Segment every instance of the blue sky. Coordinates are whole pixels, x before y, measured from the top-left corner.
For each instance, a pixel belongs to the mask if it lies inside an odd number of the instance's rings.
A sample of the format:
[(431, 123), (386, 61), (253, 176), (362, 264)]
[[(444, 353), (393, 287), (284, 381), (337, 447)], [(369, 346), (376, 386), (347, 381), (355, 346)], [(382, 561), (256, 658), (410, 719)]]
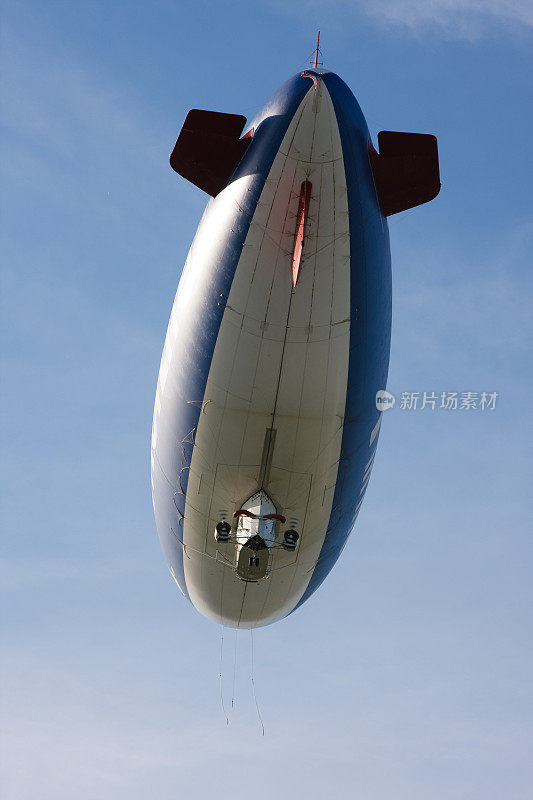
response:
[[(533, 11), (528, 1), (412, 0), (293, 2), (49, 2), (3, 3), (2, 280), (2, 496), (3, 538), (2, 785), (9, 800), (220, 798), (268, 797), (355, 798), (362, 800), (524, 800), (532, 795), (531, 462), (531, 281), (530, 72)], [(150, 499), (149, 448), (153, 398), (164, 335), (177, 281), (207, 197), (171, 172), (167, 158), (189, 107), (244, 113), (249, 119), (279, 84), (307, 64), (320, 26), (325, 65), (342, 75), (360, 101), (374, 137), (380, 129), (432, 132), (438, 135), (443, 189), (435, 202), (390, 219), (393, 262), (394, 312), (390, 391), (497, 391), (495, 411), (387, 411), (377, 456), (356, 531), (327, 582), (295, 615), (255, 634), (255, 684), (267, 734), (262, 737), (250, 689), (250, 634), (238, 633), (234, 707), (226, 727), (219, 696), (220, 630), (182, 599), (168, 573), (156, 536)], [(225, 635), (223, 669), (227, 708), (232, 694), (235, 636)]]

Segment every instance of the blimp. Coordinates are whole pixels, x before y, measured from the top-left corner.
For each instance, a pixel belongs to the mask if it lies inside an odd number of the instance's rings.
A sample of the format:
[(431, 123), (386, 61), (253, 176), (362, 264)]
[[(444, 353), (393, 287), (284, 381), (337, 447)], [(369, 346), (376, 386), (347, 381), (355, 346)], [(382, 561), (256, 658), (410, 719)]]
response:
[(337, 74), (318, 65), (318, 48), (313, 65), (293, 76), (276, 91), (251, 123), (243, 115), (205, 110), (189, 110), (169, 160), (173, 170), (210, 196), (183, 268), (166, 333), (156, 391), (151, 448), (152, 493), (157, 530), (170, 571), (182, 594), (205, 616), (226, 627), (255, 628), (273, 623), (297, 610), (323, 582), (342, 552), (361, 508), (374, 463), (383, 410), (376, 398), (386, 393), (391, 327), (391, 262), (387, 217), (434, 199), (440, 189), (437, 140), (430, 134), (382, 131), (373, 144), (365, 118), (351, 90)]

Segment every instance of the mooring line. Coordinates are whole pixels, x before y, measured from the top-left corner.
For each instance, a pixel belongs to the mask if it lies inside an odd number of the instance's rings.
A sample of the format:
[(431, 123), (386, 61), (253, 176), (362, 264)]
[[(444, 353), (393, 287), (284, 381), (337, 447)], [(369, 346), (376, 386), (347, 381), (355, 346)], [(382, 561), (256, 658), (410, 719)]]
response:
[(220, 659), (219, 681), (220, 683), (220, 694), (221, 706), (224, 716), (226, 720), (226, 724), (229, 725), (229, 719), (226, 712), (224, 703), (223, 694), (223, 679), (222, 675), (223, 661), (223, 646), (224, 632), (224, 628), (222, 625), (221, 630), (221, 636)]
[(254, 678), (254, 657), (253, 634), (253, 630), (254, 629), (250, 628), (251, 640), (251, 682), (253, 691), (253, 695), (256, 708), (258, 716), (262, 729), (262, 735), (265, 736), (265, 730), (257, 699), (256, 694)]

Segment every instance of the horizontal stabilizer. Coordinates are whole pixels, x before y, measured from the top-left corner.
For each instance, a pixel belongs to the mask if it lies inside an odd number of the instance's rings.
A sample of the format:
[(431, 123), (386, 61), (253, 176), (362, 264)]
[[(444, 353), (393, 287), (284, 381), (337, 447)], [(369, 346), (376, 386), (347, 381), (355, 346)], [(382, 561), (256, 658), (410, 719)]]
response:
[(435, 136), (427, 134), (381, 131), (378, 135), (379, 154), (370, 145), (370, 159), (381, 210), (384, 215), (388, 216), (435, 199), (441, 188), (439, 170), (437, 140)]
[(179, 174), (209, 194), (215, 196), (223, 189), (247, 148), (251, 139), (247, 137), (241, 140), (240, 135), (246, 122), (246, 116), (199, 110), (192, 110), (188, 113), (174, 148), (170, 156), (170, 165)]

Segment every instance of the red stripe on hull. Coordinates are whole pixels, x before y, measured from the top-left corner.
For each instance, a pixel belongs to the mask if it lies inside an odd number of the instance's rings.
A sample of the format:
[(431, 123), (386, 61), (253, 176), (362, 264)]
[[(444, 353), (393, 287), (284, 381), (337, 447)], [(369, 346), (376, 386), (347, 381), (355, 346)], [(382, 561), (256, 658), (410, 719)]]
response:
[(292, 263), (292, 271), (293, 287), (295, 287), (298, 279), (305, 235), (305, 227), (307, 219), (312, 187), (312, 183), (307, 180), (302, 182), (301, 187), (297, 217), (294, 247)]

